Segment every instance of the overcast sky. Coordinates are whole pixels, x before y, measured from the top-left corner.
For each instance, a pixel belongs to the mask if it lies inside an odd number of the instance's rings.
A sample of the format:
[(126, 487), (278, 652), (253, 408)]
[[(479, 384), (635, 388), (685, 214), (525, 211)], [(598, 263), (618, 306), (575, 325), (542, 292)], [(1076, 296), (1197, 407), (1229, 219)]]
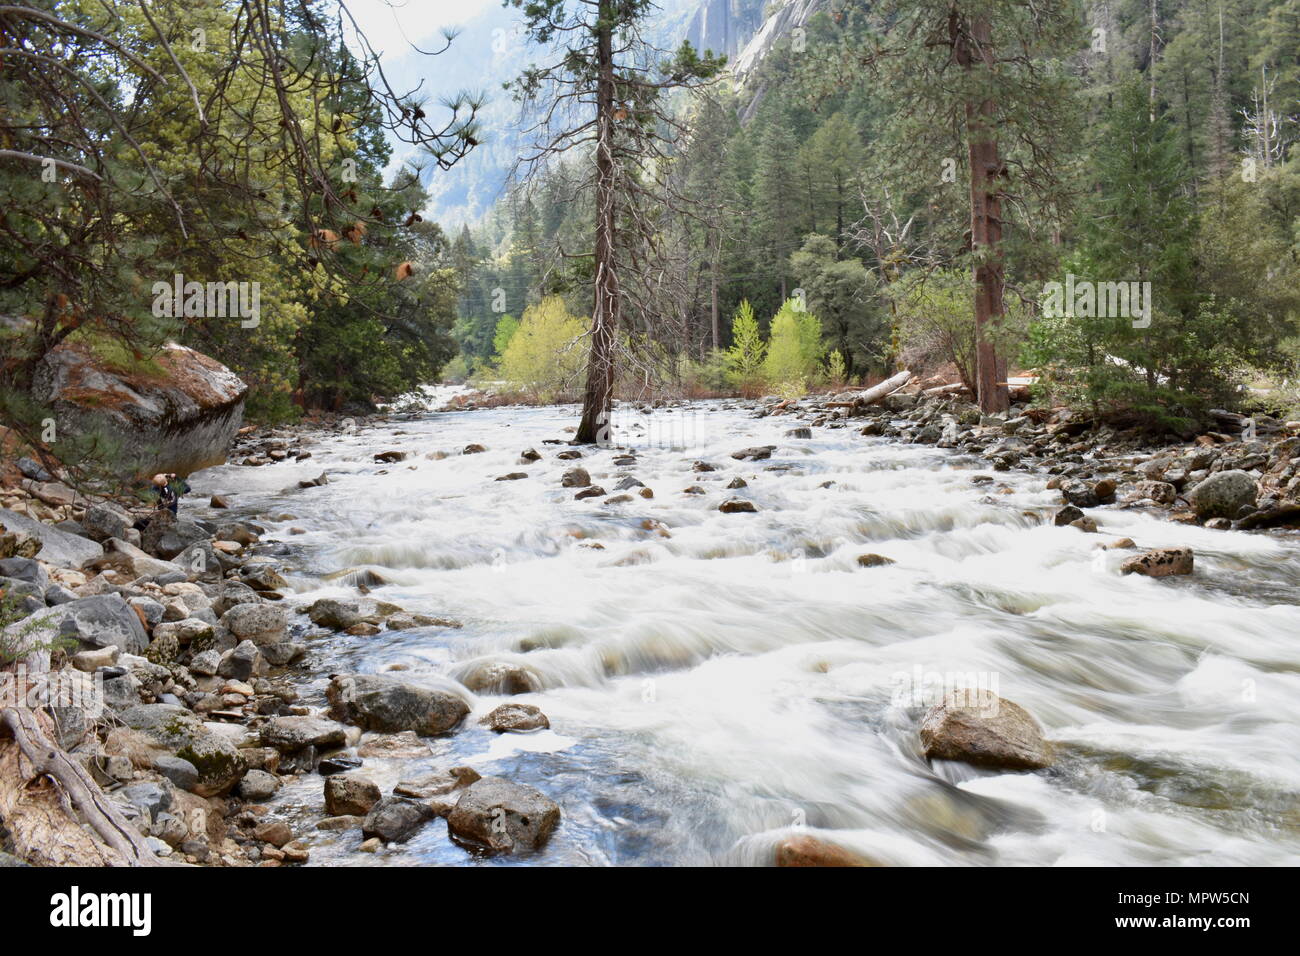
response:
[(410, 43), (428, 49), (431, 41), (437, 41), (443, 29), (461, 25), (492, 6), (500, 6), (501, 0), (345, 0), (345, 4), (375, 50), (381, 52), (386, 66), (410, 53)]

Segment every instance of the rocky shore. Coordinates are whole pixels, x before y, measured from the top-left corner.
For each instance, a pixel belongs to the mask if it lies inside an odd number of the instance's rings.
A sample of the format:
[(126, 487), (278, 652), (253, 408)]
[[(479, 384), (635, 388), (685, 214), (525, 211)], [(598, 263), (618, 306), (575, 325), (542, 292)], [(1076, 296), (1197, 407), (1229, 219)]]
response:
[[(58, 745), (88, 772), (116, 810), (159, 857), (193, 864), (278, 866), (308, 862), (307, 833), (267, 810), (267, 804), (291, 778), (318, 780), (325, 812), (311, 826), (321, 831), (360, 830), (362, 851), (408, 840), (433, 818), (445, 818), (450, 839), (476, 855), (540, 850), (561, 822), (562, 807), (534, 788), (456, 765), (400, 782), (386, 795), (366, 771), (369, 757), (421, 751), (421, 741), (463, 729), (476, 694), (508, 696), (536, 689), (528, 671), (482, 670), (434, 689), (390, 674), (331, 674), (324, 708), (305, 707), (298, 696), (309, 642), (422, 627), (459, 627), (455, 621), (412, 613), (367, 595), (383, 581), (370, 570), (342, 577), (356, 595), (298, 604), (285, 577), (284, 552), (256, 520), (194, 520), (120, 500), (82, 498), (28, 462), (23, 483), (0, 491), (0, 592), (6, 602), (4, 649), (48, 655), (55, 671), (93, 685), (104, 710), (62, 706), (54, 713)], [(1300, 520), (1300, 441), (1294, 424), (1257, 420), (1253, 437), (1214, 431), (1182, 444), (1151, 445), (1139, 436), (1096, 425), (1075, 412), (1016, 405), (1008, 415), (987, 416), (953, 395), (925, 395), (916, 385), (872, 403), (840, 394), (791, 401), (734, 402), (757, 416), (787, 416), (794, 442), (831, 428), (951, 449), (987, 460), (991, 473), (1016, 469), (1043, 474), (1062, 502), (1048, 520), (1095, 534), (1094, 508), (1142, 508), (1181, 522), (1245, 530), (1294, 527)], [(1009, 700), (944, 699), (916, 727), (919, 754), (1010, 771), (1034, 771), (1052, 764), (1052, 749), (1033, 717)], [(309, 459), (316, 436), (355, 431), (366, 423), (337, 419), (308, 426), (241, 430), (230, 458), (251, 468)], [(808, 834), (781, 839), (771, 860), (778, 865), (872, 865), (873, 861)], [(1134, 550), (1123, 570), (1155, 576), (1193, 572), (1191, 549), (1145, 551), (1123, 539), (1103, 546)], [(528, 733), (551, 726), (539, 708), (505, 699), (481, 720), (496, 733)], [(43, 862), (2, 825), (0, 851)], [(561, 482), (582, 497), (593, 486), (582, 467), (573, 467)], [(771, 455), (767, 447), (738, 449), (732, 457), (753, 462)], [(727, 514), (754, 510), (752, 503), (736, 497), (719, 506)], [(996, 494), (994, 474), (976, 474), (971, 479)], [(864, 569), (890, 563), (883, 555), (862, 555)], [(217, 496), (209, 504), (218, 511), (232, 503)], [(649, 488), (617, 487), (650, 498)], [(378, 448), (376, 462), (396, 461)], [(306, 486), (329, 483), (324, 472)]]

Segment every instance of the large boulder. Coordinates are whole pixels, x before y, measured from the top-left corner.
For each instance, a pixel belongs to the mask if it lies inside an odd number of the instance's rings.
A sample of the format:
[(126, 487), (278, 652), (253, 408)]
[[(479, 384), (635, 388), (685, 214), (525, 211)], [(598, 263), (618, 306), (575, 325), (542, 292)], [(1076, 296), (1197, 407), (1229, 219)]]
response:
[(110, 538), (103, 542), (103, 554), (83, 564), (83, 570), (98, 571), (111, 568), (121, 573), (131, 580), (163, 577), (184, 579), (187, 575), (185, 569), (173, 562), (152, 556), (141, 549), (120, 538)]
[(533, 788), (495, 777), (485, 777), (465, 789), (447, 819), (450, 835), (456, 840), (473, 848), (493, 852), (533, 851), (542, 847), (559, 824), (561, 816), (559, 805)]
[(262, 727), (261, 742), (265, 745), (285, 754), (295, 753), (308, 747), (325, 748), (341, 746), (347, 741), (347, 728), (338, 722), (320, 717), (308, 716), (286, 716), (272, 718)]
[(33, 390), (35, 399), (53, 407), (61, 434), (107, 433), (119, 439), (127, 455), (122, 468), (131, 473), (175, 472), (185, 474), (224, 462), (227, 449), (241, 424), (247, 387), (233, 372), (214, 359), (184, 346), (169, 343), (140, 368), (125, 370), (99, 358), (88, 347), (66, 341), (46, 355), (36, 370)]
[[(57, 529), (52, 526), (9, 510), (0, 509), (0, 524), (7, 532), (15, 534), (25, 533), (33, 536), (40, 541), (39, 556), (43, 562), (59, 567), (79, 569), (82, 564), (102, 554), (103, 550), (99, 544), (86, 538)], [(20, 556), (31, 557), (35, 554), (23, 554)]]
[(330, 717), (368, 730), (392, 733), (410, 730), (425, 737), (446, 733), (455, 728), (471, 710), (463, 696), (451, 690), (440, 690), (407, 683), (382, 675), (334, 675), (327, 690)]
[(205, 530), (194, 522), (178, 518), (166, 509), (158, 509), (151, 515), (141, 535), (141, 547), (147, 552), (157, 557), (169, 560), (180, 554), (191, 545), (208, 540), (209, 536)]
[(125, 539), (133, 523), (126, 512), (114, 505), (103, 503), (97, 503), (86, 508), (84, 515), (80, 522), (88, 537), (101, 542), (111, 538)]
[(203, 797), (221, 796), (230, 792), (240, 781), (248, 769), (246, 760), (226, 737), (209, 729), (192, 713), (184, 707), (165, 704), (143, 704), (126, 709), (121, 718), (126, 726), (143, 734), (158, 748), (175, 757), (190, 762), (199, 776), (191, 791)]
[[(68, 602), (18, 624), (37, 628), (38, 640), (47, 643), (56, 639), (69, 639), (78, 642), (78, 649), (101, 648), (114, 646), (124, 653), (142, 655), (149, 645), (149, 638), (138, 613), (119, 594), (103, 594)], [(39, 621), (33, 626), (30, 621)]]
[(926, 713), (920, 728), (920, 736), (927, 758), (960, 761), (983, 767), (1016, 770), (1039, 769), (1051, 765), (1051, 755), (1039, 727), (1031, 715), (1020, 706), (985, 689), (954, 691)]
[(1190, 503), (1197, 516), (1203, 519), (1217, 517), (1238, 518), (1243, 508), (1255, 508), (1258, 491), (1257, 481), (1244, 471), (1230, 470), (1213, 474), (1195, 486), (1188, 497)]

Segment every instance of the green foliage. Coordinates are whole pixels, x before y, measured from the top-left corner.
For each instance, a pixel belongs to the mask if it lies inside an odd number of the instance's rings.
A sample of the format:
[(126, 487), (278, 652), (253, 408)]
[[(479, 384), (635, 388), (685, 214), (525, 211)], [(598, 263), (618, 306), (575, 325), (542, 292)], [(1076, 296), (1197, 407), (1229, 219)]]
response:
[(767, 347), (763, 341), (753, 309), (748, 300), (742, 300), (732, 320), (731, 327), (732, 347), (726, 352), (726, 367), (731, 383), (743, 391), (751, 390), (759, 385)]
[(852, 258), (841, 259), (834, 242), (830, 237), (813, 234), (806, 237), (803, 246), (791, 258), (791, 269), (804, 292), (808, 309), (822, 319), (831, 340), (850, 371), (878, 363), (884, 348), (887, 323), (877, 291), (877, 280), (860, 259)]
[(1107, 283), (1151, 283), (1145, 316), (1132, 307), (1126, 315), (1081, 301), (1074, 314), (1046, 315), (1035, 325), (1026, 358), (1044, 370), (1047, 389), (1093, 406), (1098, 413), (1178, 431), (1189, 429), (1209, 406), (1234, 402), (1232, 383), (1246, 363), (1250, 347), (1230, 302), (1219, 301), (1199, 282), (1193, 253), (1197, 224), (1184, 185), (1189, 177), (1168, 117), (1160, 114), (1151, 119), (1147, 94), (1134, 78), (1122, 85), (1094, 154), (1095, 190), (1083, 213), (1078, 251), (1066, 264), (1077, 285)]
[(519, 328), (519, 321), (509, 314), (501, 316), (496, 325), (493, 340), (493, 348), (497, 361), (500, 362), (506, 351), (510, 342)]
[(815, 315), (803, 308), (797, 300), (790, 298), (772, 320), (770, 341), (763, 367), (764, 378), (775, 386), (801, 391), (819, 375), (823, 349), (821, 323)]
[(500, 376), (513, 388), (524, 392), (535, 400), (548, 401), (575, 391), (579, 372), (586, 360), (585, 320), (569, 312), (562, 298), (552, 295), (525, 310), (517, 331), (511, 337), (500, 364)]

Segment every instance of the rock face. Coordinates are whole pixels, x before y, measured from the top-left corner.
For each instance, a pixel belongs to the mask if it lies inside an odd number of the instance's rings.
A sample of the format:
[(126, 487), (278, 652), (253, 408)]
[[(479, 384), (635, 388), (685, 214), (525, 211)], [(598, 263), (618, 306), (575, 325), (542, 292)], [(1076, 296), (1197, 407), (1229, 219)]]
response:
[(48, 354), (35, 372), (34, 397), (54, 408), (60, 431), (73, 435), (102, 429), (120, 439), (129, 459), (122, 464), (132, 473), (174, 472), (185, 474), (224, 462), (226, 450), (242, 422), (247, 385), (218, 361), (184, 346), (170, 344), (164, 347), (145, 370), (128, 371), (108, 366), (86, 347), (65, 342)]
[(920, 728), (920, 735), (926, 757), (961, 761), (978, 766), (1015, 770), (1039, 769), (1051, 765), (1051, 755), (1035, 720), (1020, 706), (987, 690), (981, 689), (951, 693), (926, 713)]
[(561, 815), (559, 806), (535, 789), (494, 777), (486, 777), (469, 786), (460, 797), (447, 819), (449, 831), (453, 838), (474, 848), (494, 852), (532, 851), (541, 848), (559, 824)]
[(409, 730), (421, 735), (430, 736), (446, 733), (455, 728), (469, 712), (469, 706), (462, 697), (452, 692), (423, 687), (380, 675), (334, 675), (327, 690), (330, 717), (368, 730), (392, 733)]
[(1237, 518), (1242, 508), (1253, 508), (1256, 504), (1258, 488), (1254, 479), (1244, 471), (1230, 470), (1213, 474), (1195, 486), (1189, 496), (1190, 503), (1197, 516), (1203, 519), (1216, 517)]
[(1153, 550), (1126, 560), (1121, 566), (1121, 572), (1125, 574), (1136, 573), (1152, 577), (1160, 577), (1176, 575), (1190, 575), (1194, 569), (1194, 551), (1189, 548), (1166, 548)]

